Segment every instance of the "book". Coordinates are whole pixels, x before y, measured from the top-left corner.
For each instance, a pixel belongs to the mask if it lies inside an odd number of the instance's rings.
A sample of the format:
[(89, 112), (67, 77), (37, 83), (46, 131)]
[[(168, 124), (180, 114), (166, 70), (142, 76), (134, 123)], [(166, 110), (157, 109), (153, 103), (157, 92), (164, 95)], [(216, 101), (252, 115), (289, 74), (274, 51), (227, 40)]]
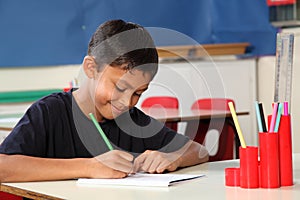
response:
[(142, 173), (138, 173), (136, 174), (127, 176), (127, 177), (120, 179), (97, 179), (81, 178), (77, 180), (77, 184), (80, 185), (110, 185), (137, 186), (146, 186), (161, 187), (165, 187), (170, 186), (176, 183), (182, 182), (202, 177), (205, 175), (201, 174), (196, 175), (186, 174), (152, 174)]

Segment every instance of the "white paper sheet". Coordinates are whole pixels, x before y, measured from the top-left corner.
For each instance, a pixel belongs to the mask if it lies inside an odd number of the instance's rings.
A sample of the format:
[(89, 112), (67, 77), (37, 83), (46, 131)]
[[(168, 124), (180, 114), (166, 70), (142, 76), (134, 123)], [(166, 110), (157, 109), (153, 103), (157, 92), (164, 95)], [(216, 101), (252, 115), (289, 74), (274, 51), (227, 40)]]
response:
[(188, 174), (156, 174), (136, 173), (138, 174), (131, 175), (125, 178), (121, 179), (90, 179), (82, 178), (78, 179), (77, 184), (80, 185), (116, 185), (135, 186), (145, 186), (164, 187), (172, 185), (172, 184), (197, 178), (204, 176), (203, 174), (194, 175)]

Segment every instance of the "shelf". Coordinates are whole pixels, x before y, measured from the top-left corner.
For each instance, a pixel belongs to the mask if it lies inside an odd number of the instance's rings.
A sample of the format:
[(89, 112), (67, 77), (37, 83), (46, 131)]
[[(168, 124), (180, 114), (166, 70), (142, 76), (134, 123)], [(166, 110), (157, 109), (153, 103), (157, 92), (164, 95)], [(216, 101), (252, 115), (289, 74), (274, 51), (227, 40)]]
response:
[(290, 27), (299, 27), (300, 25), (300, 20), (291, 20), (287, 21), (275, 21), (270, 23), (275, 27), (281, 28)]
[(195, 58), (207, 56), (226, 55), (235, 55), (244, 54), (247, 46), (250, 46), (250, 43), (229, 43), (225, 44), (214, 44), (198, 45), (194, 45), (172, 46), (158, 46), (157, 48), (159, 57), (162, 58), (179, 58), (177, 57), (186, 58)]

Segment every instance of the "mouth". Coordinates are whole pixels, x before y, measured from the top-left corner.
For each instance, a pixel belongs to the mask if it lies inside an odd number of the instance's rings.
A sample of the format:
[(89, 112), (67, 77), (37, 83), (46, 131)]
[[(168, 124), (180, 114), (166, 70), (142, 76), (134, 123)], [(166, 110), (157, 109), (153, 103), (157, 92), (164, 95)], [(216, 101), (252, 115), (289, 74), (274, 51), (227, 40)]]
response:
[(112, 113), (115, 115), (119, 115), (127, 110), (127, 109), (123, 107), (119, 107), (115, 105), (111, 104)]

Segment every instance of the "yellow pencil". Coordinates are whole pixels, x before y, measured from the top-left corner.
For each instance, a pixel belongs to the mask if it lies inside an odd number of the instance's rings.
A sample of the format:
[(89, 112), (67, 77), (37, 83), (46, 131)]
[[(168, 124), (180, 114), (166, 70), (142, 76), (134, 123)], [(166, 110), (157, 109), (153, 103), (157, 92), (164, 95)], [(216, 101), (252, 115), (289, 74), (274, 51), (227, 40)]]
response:
[(246, 146), (242, 133), (240, 126), (238, 122), (237, 116), (232, 102), (229, 102), (228, 105), (230, 109), (233, 120), (238, 134), (242, 148), (246, 148)]

